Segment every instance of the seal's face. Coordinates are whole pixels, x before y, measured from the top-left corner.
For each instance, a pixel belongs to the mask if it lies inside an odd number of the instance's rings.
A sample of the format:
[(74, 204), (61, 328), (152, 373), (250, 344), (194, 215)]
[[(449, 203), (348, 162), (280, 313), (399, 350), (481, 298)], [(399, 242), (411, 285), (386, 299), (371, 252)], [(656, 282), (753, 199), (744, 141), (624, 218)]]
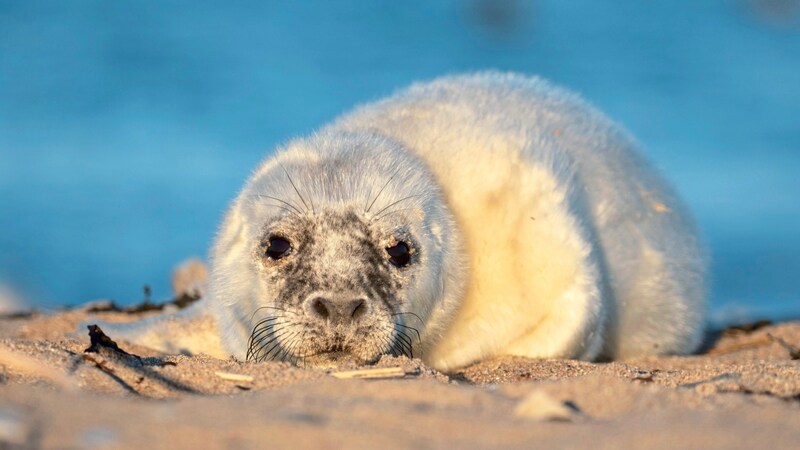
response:
[(286, 214), (265, 226), (254, 256), (258, 263), (264, 290), (274, 295), (261, 320), (252, 328), (247, 357), (254, 360), (275, 359), (315, 365), (327, 365), (350, 359), (359, 363), (372, 362), (385, 353), (412, 355), (415, 336), (413, 329), (403, 323), (404, 284), (413, 283), (415, 265), (419, 265), (420, 253), (414, 237), (403, 227), (390, 230), (355, 210), (327, 210), (308, 215)]
[(436, 180), (425, 164), (397, 142), (369, 133), (321, 133), (292, 143), (268, 160), (253, 174), (229, 210), (213, 248), (209, 296), (229, 354), (252, 361), (276, 360), (311, 366), (328, 366), (348, 361), (367, 363), (375, 361), (383, 354), (422, 356), (436, 344), (459, 302), (462, 284), (451, 281), (464, 279), (464, 264), (457, 229)]

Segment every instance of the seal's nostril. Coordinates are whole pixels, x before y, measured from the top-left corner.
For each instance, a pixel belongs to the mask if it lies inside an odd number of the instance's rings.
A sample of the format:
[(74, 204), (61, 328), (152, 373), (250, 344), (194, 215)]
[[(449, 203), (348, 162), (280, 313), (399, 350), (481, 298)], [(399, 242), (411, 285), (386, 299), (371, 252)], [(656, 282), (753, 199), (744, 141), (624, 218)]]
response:
[(329, 318), (330, 313), (328, 308), (326, 305), (327, 301), (321, 298), (315, 298), (312, 302), (312, 309), (320, 318), (325, 319)]
[(367, 310), (366, 303), (364, 299), (358, 299), (353, 302), (354, 307), (352, 311), (351, 316), (354, 321), (358, 320), (366, 314)]
[(363, 317), (368, 316), (370, 309), (367, 300), (361, 297), (347, 300), (344, 298), (333, 296), (318, 295), (320, 296), (313, 296), (306, 301), (305, 306), (307, 313), (310, 316), (331, 326), (346, 325), (353, 324)]

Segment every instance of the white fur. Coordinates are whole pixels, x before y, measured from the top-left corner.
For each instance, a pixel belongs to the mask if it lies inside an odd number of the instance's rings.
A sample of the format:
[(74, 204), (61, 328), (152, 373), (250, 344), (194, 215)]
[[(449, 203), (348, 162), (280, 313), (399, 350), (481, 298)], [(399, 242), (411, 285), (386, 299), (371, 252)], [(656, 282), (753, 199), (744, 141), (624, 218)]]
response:
[[(425, 199), (415, 200), (408, 211), (384, 225), (390, 230), (403, 220), (418, 228), (425, 249), (431, 249), (408, 291), (407, 308), (423, 318), (421, 356), (429, 365), (446, 371), (493, 356), (509, 354), (539, 358), (619, 358), (650, 354), (685, 353), (693, 351), (700, 341), (703, 323), (706, 263), (692, 220), (670, 187), (640, 156), (632, 139), (603, 115), (576, 96), (537, 78), (493, 72), (443, 78), (411, 87), (387, 99), (361, 107), (324, 128), (313, 138), (295, 141), (260, 165), (228, 212), (212, 251), (210, 298), (203, 300), (199, 312), (215, 318), (221, 339), (224, 352), (200, 344), (192, 350), (242, 357), (251, 328), (247, 319), (261, 300), (272, 295), (259, 279), (259, 268), (250, 255), (264, 223), (280, 212), (251, 202), (252, 196), (263, 192), (300, 202), (283, 173), (288, 170), (306, 195), (318, 203), (307, 207), (317, 211), (367, 203), (398, 170), (401, 175), (390, 182), (386, 193), (427, 192)], [(336, 171), (327, 160), (337, 159)]]

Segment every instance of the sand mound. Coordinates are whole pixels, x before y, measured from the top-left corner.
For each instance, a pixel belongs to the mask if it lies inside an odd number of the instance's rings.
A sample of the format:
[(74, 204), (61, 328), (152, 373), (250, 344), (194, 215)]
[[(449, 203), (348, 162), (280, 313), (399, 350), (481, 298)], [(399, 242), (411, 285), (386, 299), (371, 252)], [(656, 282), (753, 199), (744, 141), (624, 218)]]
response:
[[(86, 353), (91, 338), (72, 332), (89, 316), (86, 310), (71, 310), (52, 315), (18, 315), (0, 320), (0, 444), (52, 448), (142, 448), (256, 448), (563, 448), (799, 448), (800, 439), (800, 322), (759, 326), (710, 336), (705, 352), (698, 356), (649, 358), (598, 364), (567, 360), (536, 360), (505, 358), (484, 362), (451, 374), (442, 374), (408, 358), (384, 357), (377, 365), (365, 368), (342, 368), (329, 372), (293, 367), (283, 363), (249, 363), (198, 356), (166, 355), (118, 342), (124, 353), (96, 344), (93, 352)], [(130, 320), (141, 315), (113, 312), (102, 314), (103, 321)]]

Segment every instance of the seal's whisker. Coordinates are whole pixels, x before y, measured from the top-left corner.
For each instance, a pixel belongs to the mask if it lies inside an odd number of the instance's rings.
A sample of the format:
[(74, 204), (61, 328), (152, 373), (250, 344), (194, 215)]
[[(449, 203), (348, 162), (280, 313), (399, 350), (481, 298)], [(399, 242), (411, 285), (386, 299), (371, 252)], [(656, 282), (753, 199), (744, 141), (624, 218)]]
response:
[(249, 361), (252, 359), (253, 349), (253, 344), (251, 339), (248, 344), (248, 349), (246, 353), (245, 360), (245, 361)]
[[(271, 355), (273, 351), (278, 350), (270, 359), (274, 360), (278, 359), (279, 355), (284, 352), (289, 343), (293, 341), (298, 334), (302, 332), (302, 330), (296, 330), (292, 333), (288, 334), (285, 338), (281, 339), (277, 342), (278, 346), (270, 350), (266, 353), (266, 357), (267, 356)], [(281, 341), (286, 341), (283, 343), (279, 342)]]
[(406, 315), (410, 315), (414, 317), (422, 324), (424, 324), (424, 321), (416, 314), (412, 312), (399, 312), (397, 313), (393, 313), (392, 316)]
[(279, 316), (274, 316), (276, 317), (270, 317), (262, 320), (255, 324), (252, 331), (251, 336), (256, 330), (256, 328), (261, 328), (268, 325), (272, 322), (273, 325), (276, 320), (283, 318)]
[[(309, 207), (308, 205), (296, 186), (288, 172), (283, 165), (279, 163), (280, 167), (282, 168), (294, 190), (298, 196), (305, 207), (306, 209), (306, 214), (308, 211)], [(311, 207), (312, 213), (315, 213), (313, 206), (313, 203), (311, 203)], [(309, 196), (309, 201), (311, 201), (311, 199)]]
[[(271, 348), (265, 353), (264, 358), (273, 360), (283, 351), (284, 347), (281, 343), (279, 339), (275, 339), (275, 342)], [(300, 333), (300, 330), (297, 330), (293, 332), (287, 332), (287, 336), (285, 340), (289, 341), (296, 335)], [(278, 352), (274, 355), (270, 356), (277, 348)]]
[(394, 355), (395, 356), (407, 356), (407, 354), (405, 346), (401, 341), (395, 339), (393, 347)]
[(393, 174), (389, 179), (383, 186), (369, 205), (365, 210), (363, 213), (368, 214), (370, 210), (382, 193), (385, 189), (390, 183), (393, 180), (397, 173), (395, 172), (394, 176)]
[(257, 362), (261, 362), (265, 360), (264, 353), (266, 346), (270, 343), (274, 341), (271, 338), (268, 342), (264, 343), (259, 343), (258, 346), (257, 350), (254, 351), (253, 356), (253, 360)]
[(295, 212), (296, 212), (298, 216), (301, 216), (303, 213), (300, 209), (291, 203), (276, 197), (271, 196), (264, 194), (254, 194), (259, 197), (263, 197), (278, 201), (286, 205), (290, 208)]
[(275, 328), (274, 324), (267, 324), (266, 326), (260, 327), (258, 331), (253, 333), (250, 337), (254, 340), (260, 340), (268, 336), (290, 327), (295, 324), (279, 324), (282, 325), (278, 328)]
[(276, 361), (285, 361), (289, 356), (289, 348), (294, 345), (297, 340), (297, 334), (299, 331), (290, 338), (286, 340), (286, 344), (282, 346), (281, 351), (271, 360)]
[[(259, 355), (267, 348), (265, 347), (272, 345), (262, 359), (263, 361), (275, 347), (276, 345), (280, 345), (280, 338), (292, 332), (291, 328), (297, 324), (291, 324), (271, 332), (259, 340), (259, 349), (255, 353), (256, 357), (260, 357)], [(279, 332), (284, 331), (281, 333)]]
[(268, 316), (262, 319), (256, 323), (256, 327), (266, 323), (270, 323), (268, 322), (273, 321), (280, 319), (282, 319), (285, 317), (282, 315), (276, 315), (272, 316)]
[(421, 337), (419, 331), (415, 328), (396, 322), (395, 321), (395, 325), (398, 326), (408, 329), (414, 332), (416, 335), (418, 339), (418, 343), (421, 343)]
[(253, 350), (248, 352), (249, 356), (253, 358), (258, 359), (260, 353), (263, 352), (264, 348), (276, 339), (278, 339), (281, 335), (276, 334), (284, 330), (292, 328), (293, 324), (288, 324), (276, 329), (272, 325), (268, 325), (261, 328), (251, 336), (249, 346)]
[[(305, 330), (301, 338), (299, 346), (301, 346), (305, 341), (305, 337), (306, 333)], [(307, 367), (307, 363), (305, 357), (302, 358), (302, 359), (304, 367)], [(303, 348), (301, 347), (298, 348), (299, 351), (299, 348)], [(294, 348), (293, 351), (294, 352), (295, 352)]]
[(404, 201), (418, 197), (420, 197), (423, 195), (412, 195), (400, 199), (385, 206), (374, 214), (373, 219), (374, 222), (374, 217), (380, 216), (383, 212), (392, 207)]
[(407, 350), (407, 355), (409, 358), (413, 358), (413, 344), (411, 338), (406, 335), (405, 333), (400, 330), (395, 330), (399, 333), (395, 336), (398, 338), (398, 342), (402, 342), (404, 350)]
[(278, 208), (286, 211), (296, 216), (297, 214), (297, 213), (289, 208), (283, 206), (272, 204), (267, 204), (264, 206), (268, 206)]
[(261, 340), (260, 335), (266, 330), (271, 330), (271, 325), (265, 323), (265, 321), (261, 321), (253, 327), (253, 329), (248, 340), (248, 349), (246, 355), (246, 362), (254, 358), (255, 348), (260, 345)]
[(412, 340), (401, 330), (396, 330), (398, 329), (394, 330), (397, 332), (396, 336), (397, 338), (402, 340), (406, 345), (411, 346), (412, 344)]
[(284, 361), (285, 356), (287, 352), (287, 346), (294, 342), (295, 335), (300, 332), (298, 331), (285, 340), (286, 342), (278, 347), (278, 352), (270, 358), (273, 361)]
[(251, 339), (246, 360), (249, 361), (259, 362), (259, 356), (258, 356), (263, 349), (262, 340), (256, 340), (251, 338)]
[(383, 328), (383, 331), (394, 331), (394, 337), (390, 345), (390, 349), (392, 356), (397, 356), (404, 355), (413, 358), (412, 343), (411, 339), (400, 330), (393, 327), (386, 328)]
[(409, 357), (412, 358), (414, 357), (413, 350), (414, 347), (413, 340), (405, 331), (398, 330), (403, 337), (404, 335), (405, 339), (407, 339), (408, 343)]
[[(381, 344), (379, 353), (384, 354), (390, 351), (392, 356), (398, 356), (394, 352), (392, 343), (389, 338), (383, 335), (377, 335), (380, 343)], [(384, 331), (388, 331), (388, 329), (384, 329)], [(377, 343), (376, 346), (377, 348)]]
[(299, 338), (295, 338), (290, 345), (287, 345), (287, 354), (286, 356), (290, 358), (290, 362), (297, 365), (298, 359), (295, 353), (295, 349), (302, 343), (306, 333), (306, 331), (304, 330)]
[[(273, 333), (268, 326), (262, 329), (258, 329), (258, 332), (254, 331), (250, 336), (248, 345), (249, 347), (248, 354), (255, 352), (255, 348), (261, 345), (264, 339), (267, 339)], [(261, 335), (266, 332), (267, 334), (263, 336)]]
[(413, 210), (415, 208), (400, 208), (392, 210), (391, 210), (379, 216), (374, 217), (371, 221), (375, 222), (379, 221), (393, 214), (394, 214), (405, 211)]
[[(295, 361), (295, 365), (300, 366), (300, 362), (302, 362), (303, 368), (307, 368), (307, 363), (306, 359), (309, 355), (303, 352), (296, 351), (293, 348), (292, 352), (292, 356)], [(306, 333), (306, 330), (304, 330), (299, 341), (295, 346), (298, 350), (302, 349), (302, 344), (304, 341)]]
[(399, 356), (403, 355), (403, 353), (398, 344), (397, 341), (388, 341), (387, 339), (388, 350), (387, 350), (391, 355), (396, 357)]

